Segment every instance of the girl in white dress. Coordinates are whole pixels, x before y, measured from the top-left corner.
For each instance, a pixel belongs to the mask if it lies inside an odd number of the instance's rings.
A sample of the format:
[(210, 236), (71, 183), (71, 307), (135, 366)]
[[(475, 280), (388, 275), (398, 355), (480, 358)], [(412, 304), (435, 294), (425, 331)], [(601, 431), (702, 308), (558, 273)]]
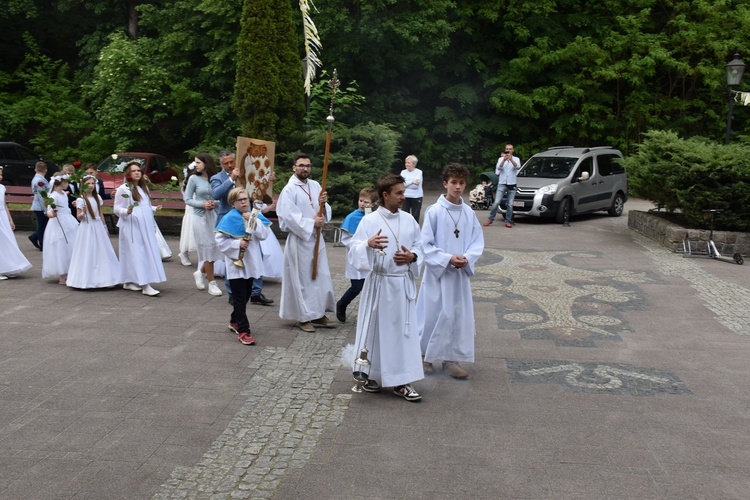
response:
[[(189, 252), (196, 252), (196, 246), (193, 231), (193, 208), (188, 205), (186, 205), (182, 221), (180, 237), (179, 256), (182, 265), (187, 266), (191, 266), (192, 264), (189, 259)], [(183, 175), (184, 181), (181, 188), (183, 196), (186, 188), (189, 175), (195, 168), (195, 162), (191, 162), (183, 171)]]
[(58, 284), (65, 285), (79, 223), (77, 219), (72, 215), (69, 205), (67, 191), (69, 174), (53, 175), (50, 181), (51, 192), (48, 196), (52, 202), (47, 207), (47, 216), (50, 220), (45, 231), (46, 241), (43, 251), (43, 258), (42, 279), (59, 278)]
[(112, 287), (119, 284), (120, 266), (110, 240), (106, 226), (102, 216), (102, 199), (96, 192), (96, 178), (92, 176), (85, 176), (82, 181), (81, 188), (82, 196), (76, 200), (77, 217), (80, 222), (73, 247), (66, 283), (68, 287), (81, 289), (104, 288)]
[[(21, 252), (19, 248), (14, 234), (15, 226), (10, 212), (5, 202), (5, 195), (6, 189), (4, 185), (0, 184), (0, 256), (0, 280), (5, 280), (10, 276), (14, 276), (22, 273), (33, 267)], [(2, 181), (2, 176), (3, 168), (0, 166), (0, 181)]]
[(148, 296), (157, 296), (160, 292), (152, 287), (150, 283), (165, 282), (166, 277), (155, 233), (156, 222), (154, 216), (155, 211), (161, 209), (161, 205), (155, 207), (151, 205), (148, 187), (142, 173), (142, 167), (139, 161), (131, 161), (126, 167), (124, 171), (127, 182), (116, 189), (114, 211), (118, 218), (121, 281), (124, 289), (138, 291)]
[(212, 197), (210, 178), (217, 173), (214, 159), (208, 153), (200, 153), (194, 158), (195, 166), (194, 172), (190, 172), (184, 196), (185, 204), (193, 208), (193, 231), (199, 260), (203, 262), (200, 269), (193, 273), (197, 288), (202, 290), (206, 287), (205, 280), (208, 279), (208, 294), (221, 297), (222, 293), (216, 283), (214, 273), (214, 262), (223, 260), (223, 255), (219, 250), (214, 234), (217, 216), (215, 210), (217, 203)]

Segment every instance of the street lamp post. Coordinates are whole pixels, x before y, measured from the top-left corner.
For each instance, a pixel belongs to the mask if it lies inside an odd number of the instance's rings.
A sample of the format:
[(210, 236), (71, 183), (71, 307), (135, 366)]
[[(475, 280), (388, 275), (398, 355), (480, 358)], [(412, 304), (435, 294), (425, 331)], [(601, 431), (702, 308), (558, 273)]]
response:
[(729, 93), (729, 105), (727, 119), (726, 135), (725, 140), (725, 145), (730, 144), (731, 128), (731, 124), (736, 92), (733, 88), (739, 86), (746, 66), (739, 58), (739, 53), (735, 53), (733, 60), (726, 64), (726, 69), (727, 85)]

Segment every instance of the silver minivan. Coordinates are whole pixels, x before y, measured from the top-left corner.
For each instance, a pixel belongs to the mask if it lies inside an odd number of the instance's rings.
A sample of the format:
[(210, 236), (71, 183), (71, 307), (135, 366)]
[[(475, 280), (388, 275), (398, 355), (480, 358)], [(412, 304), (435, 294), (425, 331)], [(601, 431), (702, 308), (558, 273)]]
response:
[[(518, 214), (542, 217), (554, 217), (558, 223), (564, 223), (570, 216), (593, 211), (606, 211), (612, 216), (618, 216), (622, 214), (627, 197), (627, 179), (624, 167), (616, 160), (622, 158), (622, 154), (619, 150), (609, 147), (576, 148), (568, 146), (550, 148), (533, 156), (526, 162), (518, 173), (516, 191), (513, 207), (514, 214)], [(501, 208), (505, 208), (503, 200)]]

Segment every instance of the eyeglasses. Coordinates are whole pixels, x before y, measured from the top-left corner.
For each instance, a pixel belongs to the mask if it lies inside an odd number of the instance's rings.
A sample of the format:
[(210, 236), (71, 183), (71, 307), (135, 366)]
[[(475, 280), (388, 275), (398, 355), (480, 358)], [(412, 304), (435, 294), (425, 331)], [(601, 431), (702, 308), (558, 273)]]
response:
[(298, 168), (309, 169), (311, 168), (311, 164), (296, 164), (298, 165), (294, 165)]
[(249, 198), (247, 197), (243, 197), (245, 198), (239, 198), (234, 201), (238, 202), (243, 203), (249, 202)]

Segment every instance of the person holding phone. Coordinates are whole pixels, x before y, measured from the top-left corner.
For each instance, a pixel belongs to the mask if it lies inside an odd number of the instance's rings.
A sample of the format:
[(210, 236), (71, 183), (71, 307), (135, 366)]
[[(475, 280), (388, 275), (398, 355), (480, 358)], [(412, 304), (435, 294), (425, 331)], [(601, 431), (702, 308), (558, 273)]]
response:
[(516, 189), (516, 176), (521, 166), (521, 162), (519, 158), (514, 155), (514, 146), (511, 144), (507, 144), (502, 154), (496, 163), (495, 172), (498, 177), (498, 184), (494, 203), (492, 205), (488, 219), (483, 225), (488, 226), (492, 224), (496, 216), (501, 201), (507, 194), (507, 199), (505, 217), (505, 226), (510, 229), (513, 225), (513, 201), (515, 197)]

